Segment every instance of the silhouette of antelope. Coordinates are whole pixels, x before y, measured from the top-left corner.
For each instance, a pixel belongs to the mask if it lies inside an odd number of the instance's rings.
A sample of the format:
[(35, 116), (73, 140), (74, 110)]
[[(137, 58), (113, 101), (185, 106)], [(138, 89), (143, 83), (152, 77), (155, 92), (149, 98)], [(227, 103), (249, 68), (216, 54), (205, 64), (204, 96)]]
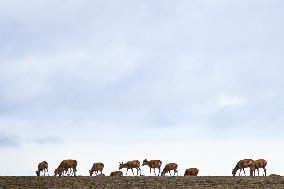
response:
[(68, 159), (69, 160), (63, 160), (58, 167), (59, 168), (56, 168), (54, 172), (54, 176), (56, 176), (58, 174), (60, 176), (62, 176), (64, 172), (65, 170), (65, 172), (69, 170), (70, 168), (72, 172), (73, 170), (74, 177), (76, 176), (76, 172), (77, 162), (76, 160), (72, 160)]
[(100, 162), (96, 163), (94, 163), (91, 169), (92, 170), (89, 170), (90, 175), (91, 177), (94, 171), (97, 176), (98, 172), (99, 171), (100, 171), (102, 175), (102, 171), (104, 167), (104, 164)]
[(150, 170), (150, 175), (151, 173), (151, 169), (154, 169), (154, 172), (156, 176), (155, 169), (158, 168), (159, 169), (159, 173), (158, 176), (160, 173), (160, 168), (162, 164), (162, 161), (158, 160), (152, 160), (148, 161), (146, 158), (143, 162), (142, 166), (147, 165), (149, 166)]
[(111, 176), (123, 176), (123, 172), (121, 171), (113, 171), (115, 172), (111, 172), (110, 175)]
[(126, 174), (127, 175), (128, 170), (131, 169), (133, 173), (134, 176), (133, 168), (137, 169), (137, 177), (138, 175), (139, 170), (141, 175), (140, 162), (137, 160), (131, 160), (133, 161), (129, 161), (125, 163), (121, 162), (123, 163), (119, 163), (119, 170), (123, 169), (121, 168), (125, 168), (127, 169)]
[(44, 172), (44, 177), (46, 172), (48, 173), (48, 165), (47, 161), (43, 161), (39, 163), (38, 166), (38, 170), (36, 171), (36, 175), (39, 176), (40, 176), (40, 172)]
[(177, 172), (178, 165), (175, 163), (170, 163), (166, 164), (161, 174), (161, 176), (165, 176), (166, 173), (169, 172), (171, 176), (171, 172), (169, 171), (173, 170), (174, 171), (174, 175), (177, 174), (178, 176), (178, 170)]
[(190, 169), (186, 169), (184, 175), (185, 176), (197, 176), (199, 172), (200, 171), (196, 168), (188, 168)]
[(235, 176), (235, 174), (236, 174), (238, 170), (240, 170), (239, 175), (239, 177), (242, 169), (243, 171), (246, 176), (245, 171), (244, 169), (246, 168), (250, 168), (250, 174), (252, 177), (253, 167), (254, 161), (251, 159), (244, 159), (239, 161), (238, 162), (235, 167), (232, 171), (232, 175)]
[(263, 159), (257, 159), (259, 160), (255, 160), (253, 166), (253, 174), (255, 177), (255, 170), (257, 170), (258, 171), (258, 175), (259, 177), (259, 168), (263, 168), (264, 172), (264, 176), (266, 176), (266, 168), (265, 168), (267, 164), (267, 161)]

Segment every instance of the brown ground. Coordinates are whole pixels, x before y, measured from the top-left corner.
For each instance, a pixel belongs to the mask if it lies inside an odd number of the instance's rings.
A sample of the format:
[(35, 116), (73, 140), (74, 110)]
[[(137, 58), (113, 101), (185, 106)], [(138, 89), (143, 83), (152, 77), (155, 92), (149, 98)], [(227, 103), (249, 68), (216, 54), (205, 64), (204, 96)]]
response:
[(130, 188), (166, 188), (172, 189), (179, 188), (226, 188), (273, 188), (279, 188), (284, 189), (284, 177), (277, 176), (259, 177), (225, 177), (211, 176), (189, 177), (149, 177), (145, 176), (137, 177), (87, 177), (83, 176), (73, 177), (55, 177), (51, 176), (47, 177), (37, 177), (31, 176), (15, 177), (5, 176), (0, 178), (0, 189), (11, 188), (27, 188), (31, 189), (33, 188), (37, 189), (44, 188), (54, 188), (58, 189), (65, 188), (63, 189), (76, 188), (84, 189), (91, 188), (105, 189), (114, 188), (121, 188), (125, 189)]

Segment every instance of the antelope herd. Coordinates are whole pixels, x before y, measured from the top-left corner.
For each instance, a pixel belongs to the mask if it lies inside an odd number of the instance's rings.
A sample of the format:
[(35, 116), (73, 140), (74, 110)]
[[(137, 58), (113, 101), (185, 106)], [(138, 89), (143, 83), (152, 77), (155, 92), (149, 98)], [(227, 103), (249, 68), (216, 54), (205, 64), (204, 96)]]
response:
[(263, 159), (254, 160), (250, 159), (245, 159), (238, 161), (236, 165), (233, 169), (232, 171), (232, 175), (235, 176), (238, 170), (240, 170), (239, 175), (240, 176), (242, 169), (245, 175), (245, 168), (250, 168), (250, 176), (255, 176), (255, 171), (257, 168), (258, 174), (259, 177), (259, 168), (262, 168), (264, 171), (264, 176), (266, 176), (266, 169), (267, 161)]
[[(234, 177), (239, 169), (239, 177), (243, 170), (245, 176), (245, 168), (249, 168), (250, 172), (250, 176), (255, 176), (255, 172), (257, 169), (259, 177), (259, 170), (261, 167), (264, 171), (263, 176), (266, 176), (266, 169), (267, 161), (263, 159), (254, 160), (250, 159), (245, 159), (238, 161), (232, 171), (232, 174)], [(158, 175), (165, 176), (167, 172), (171, 175), (171, 171), (174, 172), (173, 176), (178, 175), (178, 169), (177, 171), (178, 165), (175, 163), (167, 163), (161, 173), (162, 160), (150, 160), (144, 159), (142, 166), (147, 165), (150, 169), (150, 176), (151, 174), (151, 170), (154, 169), (154, 173), (156, 177), (155, 169), (158, 169), (159, 171)], [(71, 176), (76, 176), (77, 168), (77, 161), (72, 159), (62, 160), (59, 165), (54, 171), (54, 176), (66, 176), (64, 175)], [(123, 176), (123, 172), (120, 170), (124, 168), (126, 169), (126, 176), (129, 169), (131, 169), (134, 176), (133, 168), (137, 170), (137, 175), (143, 176), (141, 174), (140, 164), (139, 160), (132, 160), (125, 163), (121, 162), (118, 167), (119, 171), (115, 171), (111, 172), (109, 176)], [(102, 172), (104, 168), (104, 164), (100, 162), (96, 162), (98, 163), (93, 163), (92, 168), (88, 171), (91, 177), (95, 171), (96, 176), (105, 176)], [(39, 176), (42, 171), (44, 177), (46, 172), (48, 173), (48, 165), (47, 161), (43, 161), (38, 164), (38, 168), (35, 175)], [(200, 170), (196, 168), (189, 168), (185, 170), (184, 176), (197, 176)]]

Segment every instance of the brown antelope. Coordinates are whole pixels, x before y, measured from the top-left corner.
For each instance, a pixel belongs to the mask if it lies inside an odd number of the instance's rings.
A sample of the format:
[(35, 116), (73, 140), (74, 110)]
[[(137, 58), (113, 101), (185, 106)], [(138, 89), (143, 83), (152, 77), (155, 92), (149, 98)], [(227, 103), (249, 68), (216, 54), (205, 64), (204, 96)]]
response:
[(137, 176), (138, 174), (139, 170), (141, 175), (140, 162), (137, 160), (131, 160), (133, 161), (129, 161), (125, 163), (121, 162), (123, 163), (119, 163), (119, 170), (123, 169), (121, 168), (125, 168), (127, 169), (126, 174), (127, 175), (128, 170), (131, 169), (133, 173), (134, 176), (133, 168), (137, 169)]
[(170, 163), (166, 164), (161, 174), (161, 176), (165, 176), (166, 173), (169, 172), (171, 176), (171, 172), (169, 171), (173, 170), (174, 171), (174, 175), (177, 174), (178, 176), (178, 170), (177, 172), (178, 165), (175, 163)]
[(123, 172), (121, 171), (113, 171), (115, 172), (111, 172), (110, 175), (111, 176), (123, 176)]
[(98, 172), (99, 171), (100, 171), (102, 175), (102, 171), (104, 167), (104, 164), (100, 162), (96, 163), (94, 163), (91, 169), (92, 170), (89, 170), (90, 175), (91, 177), (94, 171), (97, 176)]
[(44, 176), (45, 176), (45, 172), (49, 173), (48, 172), (48, 165), (47, 161), (43, 161), (39, 163), (38, 166), (38, 170), (36, 171), (36, 175), (39, 176), (40, 176), (40, 172), (44, 171), (42, 172), (44, 172)]
[(187, 168), (184, 174), (184, 176), (197, 176), (199, 172), (200, 171), (196, 168), (189, 168), (188, 170)]
[(257, 159), (259, 160), (255, 160), (253, 166), (253, 171), (252, 169), (254, 177), (255, 175), (255, 170), (257, 170), (258, 171), (258, 175), (259, 177), (259, 168), (263, 168), (264, 172), (264, 176), (266, 176), (266, 168), (265, 168), (267, 164), (267, 161), (263, 159)]
[(158, 176), (160, 173), (160, 168), (162, 164), (163, 163), (159, 160), (152, 160), (148, 161), (146, 158), (143, 162), (142, 166), (147, 165), (148, 165), (150, 169), (150, 173), (151, 175), (151, 170), (153, 167), (154, 171), (154, 172), (156, 176), (155, 169), (158, 168), (159, 169), (159, 173)]
[(253, 175), (252, 173), (254, 161), (251, 159), (245, 159), (238, 161), (238, 162), (235, 167), (232, 171), (232, 175), (235, 176), (235, 174), (236, 174), (238, 170), (240, 170), (239, 175), (239, 177), (242, 169), (243, 171), (246, 176), (245, 171), (244, 169), (246, 168), (250, 168), (250, 173), (251, 177)]
[(70, 168), (72, 172), (73, 170), (74, 177), (76, 176), (76, 172), (77, 162), (76, 160), (72, 160), (68, 159), (69, 160), (63, 160), (60, 164), (56, 170), (55, 168), (54, 175), (55, 177), (58, 173), (59, 176), (61, 176), (64, 174), (64, 170), (65, 172), (68, 171)]

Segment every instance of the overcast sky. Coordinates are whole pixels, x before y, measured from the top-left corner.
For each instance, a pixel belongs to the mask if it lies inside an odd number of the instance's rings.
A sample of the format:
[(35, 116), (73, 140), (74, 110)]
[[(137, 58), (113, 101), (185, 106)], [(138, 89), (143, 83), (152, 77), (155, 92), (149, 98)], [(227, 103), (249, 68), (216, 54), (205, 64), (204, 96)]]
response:
[[(284, 75), (284, 0), (168, 0), (158, 1), (146, 0), (136, 1), (128, 0), (116, 1), (104, 0), (100, 1), (82, 0), (25, 0), (2, 0), (0, 4), (0, 147), (1, 175), (34, 175), (39, 162), (45, 160), (49, 162), (50, 175), (62, 159), (78, 159), (78, 174), (86, 175), (93, 162), (100, 161), (105, 163), (105, 174), (118, 169), (118, 162), (136, 159), (161, 159), (164, 164), (176, 161), (179, 165), (179, 172), (182, 176), (185, 168), (198, 167), (201, 175), (230, 175), (235, 163), (242, 158), (265, 158), (268, 162), (268, 173), (281, 174), (284, 169), (283, 158), (284, 130)], [(142, 168), (142, 174), (148, 175), (148, 168)]]

